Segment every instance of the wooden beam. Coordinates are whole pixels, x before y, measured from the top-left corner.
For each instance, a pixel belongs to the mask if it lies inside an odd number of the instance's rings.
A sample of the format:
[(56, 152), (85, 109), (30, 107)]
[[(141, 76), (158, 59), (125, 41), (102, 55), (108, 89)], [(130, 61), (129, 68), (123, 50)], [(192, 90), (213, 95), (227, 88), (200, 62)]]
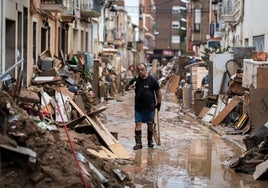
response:
[(234, 96), (232, 100), (224, 107), (226, 108), (223, 108), (223, 110), (219, 112), (219, 114), (212, 120), (212, 124), (215, 126), (219, 125), (226, 117), (237, 105), (239, 103), (239, 99), (241, 99), (237, 96)]
[(86, 117), (84, 116), (82, 116), (72, 121), (67, 123), (66, 125), (67, 127), (72, 129), (73, 128), (78, 124), (85, 120)]
[(168, 93), (175, 93), (177, 88), (180, 81), (180, 76), (178, 75), (173, 75), (170, 82), (168, 87), (167, 90)]
[(268, 160), (265, 161), (261, 163), (256, 166), (256, 169), (253, 175), (254, 180), (257, 180), (261, 178), (262, 176), (263, 175), (268, 172)]
[(86, 118), (85, 120), (90, 124), (91, 124), (102, 139), (108, 147), (117, 157), (122, 158), (130, 158), (130, 156), (129, 154), (125, 149), (114, 137), (106, 127), (102, 125), (102, 123), (96, 118), (98, 117), (90, 117), (83, 112), (72, 99), (68, 99), (71, 104), (78, 112), (81, 116), (85, 116)]
[(110, 159), (114, 159), (118, 157), (116, 156), (115, 155), (115, 154), (111, 152), (111, 151), (106, 148), (102, 146), (101, 145), (101, 149), (97, 151), (93, 149), (87, 149), (87, 151), (93, 155), (98, 157), (101, 158)]

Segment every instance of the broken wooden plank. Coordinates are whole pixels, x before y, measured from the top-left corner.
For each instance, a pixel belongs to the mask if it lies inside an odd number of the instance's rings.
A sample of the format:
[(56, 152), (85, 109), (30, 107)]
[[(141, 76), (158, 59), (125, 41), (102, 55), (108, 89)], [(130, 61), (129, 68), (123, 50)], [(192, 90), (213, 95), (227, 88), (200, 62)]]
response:
[(107, 109), (109, 107), (105, 106), (103, 106), (101, 107), (97, 109), (96, 109), (88, 114), (89, 115), (91, 116), (94, 115), (101, 113)]
[(78, 104), (78, 105), (82, 111), (83, 111), (86, 115), (87, 111), (84, 105), (83, 100), (81, 95), (75, 95), (74, 99), (76, 104)]
[(85, 120), (86, 117), (85, 116), (81, 116), (81, 117), (74, 120), (66, 124), (67, 127), (72, 129), (73, 128), (78, 124)]
[(125, 149), (114, 137), (108, 130), (105, 126), (103, 126), (101, 122), (95, 117), (90, 117), (85, 114), (77, 105), (72, 99), (68, 99), (71, 104), (77, 111), (80, 115), (85, 116), (86, 116), (86, 121), (93, 126), (96, 131), (111, 151), (117, 156), (121, 158), (130, 158), (130, 156), (128, 152)]
[(1, 154), (5, 155), (13, 161), (23, 168), (27, 167), (25, 166), (26, 164), (22, 156), (20, 155), (27, 156), (28, 158), (27, 163), (28, 167), (29, 167), (33, 170), (35, 170), (36, 166), (36, 161), (37, 153), (29, 148), (24, 147), (20, 146), (17, 146), (15, 147), (3, 144), (0, 144), (0, 146)]
[(256, 169), (253, 175), (254, 180), (260, 179), (262, 176), (263, 175), (268, 172), (268, 160), (265, 161), (261, 163), (256, 166)]
[(117, 158), (117, 156), (109, 150), (103, 146), (101, 146), (101, 149), (97, 151), (93, 149), (87, 149), (87, 151), (93, 155), (98, 157), (100, 158), (109, 159), (113, 159)]
[(25, 155), (36, 158), (37, 157), (37, 153), (34, 151), (28, 148), (19, 146), (13, 147), (8, 145), (2, 144), (0, 144), (0, 148), (3, 148), (17, 153)]
[(170, 82), (168, 87), (167, 90), (168, 93), (175, 93), (176, 90), (178, 86), (180, 79), (180, 75), (173, 75)]
[(61, 76), (38, 76), (34, 78), (33, 82), (36, 84), (44, 84), (52, 82), (60, 81), (61, 80)]
[(230, 102), (224, 107), (222, 111), (219, 112), (217, 116), (214, 116), (216, 117), (212, 120), (212, 124), (215, 126), (219, 125), (226, 117), (237, 105), (239, 103), (239, 99), (241, 99), (237, 96), (234, 96)]
[(117, 143), (116, 139), (112, 136), (112, 135), (101, 123), (96, 117), (90, 117), (85, 114), (72, 99), (69, 99), (69, 101), (71, 104), (77, 111), (81, 116), (85, 116), (86, 117), (85, 121), (86, 120), (88, 124), (92, 124), (94, 128), (101, 137), (103, 140), (108, 146), (112, 144)]
[(108, 131), (106, 127), (102, 125), (102, 124), (97, 117), (93, 116), (92, 117), (86, 116), (90, 123), (95, 125), (93, 125), (95, 129), (105, 142), (109, 147), (119, 142), (115, 139), (115, 137), (109, 132), (111, 131)]

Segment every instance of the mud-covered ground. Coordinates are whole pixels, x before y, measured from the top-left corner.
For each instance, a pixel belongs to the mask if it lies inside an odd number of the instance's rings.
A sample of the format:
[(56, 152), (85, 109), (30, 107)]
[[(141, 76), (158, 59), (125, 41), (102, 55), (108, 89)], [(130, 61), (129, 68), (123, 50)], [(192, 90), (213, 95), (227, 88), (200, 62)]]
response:
[[(96, 157), (87, 151), (87, 149), (93, 149), (98, 151), (101, 145), (100, 139), (96, 136), (95, 132), (88, 127), (86, 133), (79, 133), (73, 130), (65, 131), (64, 127), (59, 127), (55, 130), (49, 130), (40, 128), (25, 111), (21, 108), (5, 93), (0, 93), (0, 168), (0, 187), (32, 188), (62, 187), (79, 188), (83, 187), (96, 188), (103, 187), (134, 187), (127, 174), (121, 171), (114, 161), (109, 160)], [(124, 175), (124, 180), (120, 180), (117, 175), (112, 171), (115, 169), (119, 169), (119, 174)], [(101, 179), (92, 166), (103, 175), (105, 179)], [(73, 145), (74, 150), (71, 149)]]
[(210, 188), (219, 187), (267, 187), (268, 181), (255, 181), (251, 175), (245, 174), (235, 173), (233, 169), (226, 167), (224, 163), (228, 157), (241, 154), (243, 151), (233, 143), (221, 137), (217, 134), (193, 119), (189, 116), (181, 111), (174, 94), (168, 94), (163, 91), (163, 100), (160, 112), (160, 121), (161, 145), (152, 149), (147, 147), (146, 132), (146, 125), (143, 126), (143, 150), (134, 151), (133, 147), (135, 143), (134, 138), (134, 116), (133, 112), (134, 96), (134, 91), (129, 91), (119, 98), (121, 100), (112, 100), (108, 101), (108, 109), (102, 115), (104, 121), (109, 130), (118, 133), (118, 139), (132, 156), (133, 162), (119, 164), (129, 175), (136, 187), (156, 188), (191, 187), (212, 187)]
[[(143, 149), (136, 151), (132, 149), (134, 145), (134, 121), (133, 106), (134, 92), (130, 91), (121, 96), (117, 96), (117, 100), (109, 100), (107, 104), (108, 109), (101, 113), (99, 118), (109, 131), (118, 133), (118, 140), (130, 154), (131, 159), (105, 159), (89, 153), (87, 149), (93, 149), (97, 151), (103, 146), (99, 138), (92, 129), (88, 127), (80, 132), (69, 130), (69, 135), (76, 153), (83, 155), (85, 159), (78, 162), (82, 170), (80, 171), (76, 162), (64, 127), (59, 127), (55, 130), (48, 130), (39, 128), (20, 107), (15, 104), (10, 97), (3, 93), (0, 94), (0, 146), (1, 156), (0, 187), (97, 187), (142, 187), (146, 188), (201, 187), (244, 187), (249, 188), (254, 187), (258, 188), (267, 187), (267, 181), (254, 181), (251, 175), (237, 173), (223, 165), (225, 160), (229, 157), (242, 152), (237, 146), (216, 134), (192, 119), (181, 111), (174, 94), (164, 94), (160, 115), (161, 145), (152, 149), (147, 147), (146, 132), (146, 126), (143, 127)], [(9, 150), (18, 146), (27, 148), (36, 153), (35, 160), (28, 160), (32, 152), (20, 153)], [(106, 179), (102, 183), (100, 178), (89, 166), (88, 162), (92, 163)], [(117, 169), (125, 177), (122, 181), (112, 170)], [(11, 147), (6, 150), (6, 146)]]

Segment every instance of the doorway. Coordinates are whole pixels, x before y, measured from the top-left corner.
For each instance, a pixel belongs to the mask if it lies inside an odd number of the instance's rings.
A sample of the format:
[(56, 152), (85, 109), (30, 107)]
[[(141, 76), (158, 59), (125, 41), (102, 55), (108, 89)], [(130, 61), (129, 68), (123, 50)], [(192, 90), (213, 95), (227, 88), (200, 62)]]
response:
[[(15, 64), (16, 60), (15, 58), (16, 50), (15, 41), (16, 37), (15, 33), (16, 25), (15, 21), (14, 21), (7, 19), (6, 20), (6, 32), (5, 30), (6, 36), (5, 40), (6, 38), (5, 44), (6, 48), (5, 57), (6, 62), (5, 63), (5, 70), (6, 70)], [(9, 74), (11, 77), (15, 78), (15, 69), (14, 69), (10, 71)]]

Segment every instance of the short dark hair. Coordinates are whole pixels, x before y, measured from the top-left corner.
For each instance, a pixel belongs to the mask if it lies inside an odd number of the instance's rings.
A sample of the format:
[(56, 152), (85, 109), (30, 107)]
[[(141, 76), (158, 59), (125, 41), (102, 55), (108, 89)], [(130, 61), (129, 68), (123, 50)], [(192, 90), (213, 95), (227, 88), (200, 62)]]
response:
[(139, 63), (138, 62), (137, 67), (141, 65), (144, 65), (145, 69), (147, 68), (146, 64), (144, 63)]

